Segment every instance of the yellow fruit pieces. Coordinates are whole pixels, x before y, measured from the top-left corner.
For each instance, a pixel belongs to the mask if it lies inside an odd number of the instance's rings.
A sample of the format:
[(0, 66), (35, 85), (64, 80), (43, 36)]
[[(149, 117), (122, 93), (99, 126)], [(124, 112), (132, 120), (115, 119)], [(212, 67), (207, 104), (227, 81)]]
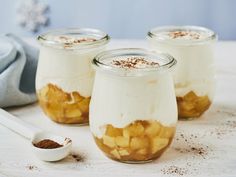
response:
[(153, 144), (152, 148), (151, 152), (152, 150), (152, 153), (155, 153), (159, 151), (168, 145), (168, 138), (164, 138), (156, 137), (152, 139), (152, 144)]
[(200, 97), (196, 95), (193, 91), (188, 92), (185, 96), (181, 97), (177, 97), (178, 113), (178, 117), (181, 118), (188, 118), (199, 117), (208, 109), (211, 104), (210, 100), (209, 100), (208, 96), (200, 96)]
[(84, 123), (88, 123), (89, 109), (90, 97), (86, 98), (81, 96), (78, 92), (67, 93), (62, 90), (55, 85), (51, 84), (49, 84), (36, 92), (38, 97), (39, 103), (46, 115), (50, 117), (53, 121), (61, 123), (65, 123), (69, 124), (78, 123), (82, 124)]
[(128, 147), (129, 145), (129, 141), (130, 139), (126, 137), (121, 136), (117, 136), (116, 138), (115, 136), (115, 144), (119, 146), (120, 147)]
[(170, 144), (174, 136), (175, 132), (175, 127), (168, 127), (163, 125), (157, 121), (152, 120), (146, 121), (141, 121), (139, 120), (134, 122), (123, 128), (117, 128), (110, 125), (106, 125), (106, 129), (105, 133), (102, 138), (98, 138), (94, 135), (96, 143), (103, 152), (109, 157), (116, 160), (120, 161), (135, 162), (139, 162), (154, 159), (160, 156)]

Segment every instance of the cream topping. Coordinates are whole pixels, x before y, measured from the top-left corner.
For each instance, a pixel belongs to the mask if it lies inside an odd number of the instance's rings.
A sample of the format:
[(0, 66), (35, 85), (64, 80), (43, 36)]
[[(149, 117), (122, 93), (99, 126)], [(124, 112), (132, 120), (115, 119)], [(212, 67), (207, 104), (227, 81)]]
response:
[(156, 67), (160, 66), (159, 65), (159, 63), (151, 60), (148, 60), (142, 57), (128, 57), (124, 59), (122, 58), (113, 59), (109, 64), (115, 67), (128, 69), (139, 68)]

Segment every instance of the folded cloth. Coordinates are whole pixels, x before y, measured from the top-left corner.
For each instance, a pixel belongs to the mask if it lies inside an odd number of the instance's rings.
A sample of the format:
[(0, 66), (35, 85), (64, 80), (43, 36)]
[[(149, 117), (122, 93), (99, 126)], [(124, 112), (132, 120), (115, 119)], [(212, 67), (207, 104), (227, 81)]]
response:
[(0, 107), (5, 107), (21, 105), (28, 104), (36, 101), (35, 86), (35, 80), (37, 64), (38, 55), (39, 53), (37, 49), (29, 45), (16, 36), (12, 34), (8, 34), (0, 37)]

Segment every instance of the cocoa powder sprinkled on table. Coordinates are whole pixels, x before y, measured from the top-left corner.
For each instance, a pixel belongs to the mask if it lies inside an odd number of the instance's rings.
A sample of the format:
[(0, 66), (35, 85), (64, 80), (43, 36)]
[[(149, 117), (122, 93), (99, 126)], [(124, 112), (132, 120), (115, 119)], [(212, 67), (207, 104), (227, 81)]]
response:
[(229, 117), (236, 117), (236, 112), (233, 110), (217, 110), (217, 113), (227, 115)]
[(25, 167), (29, 170), (38, 170), (38, 167), (34, 165), (28, 165)]
[[(221, 123), (219, 123), (220, 125), (215, 128), (214, 129), (210, 131), (210, 135), (214, 135), (217, 137), (215, 138), (222, 139), (224, 136), (229, 135), (233, 135), (233, 132), (236, 132), (236, 120), (228, 120), (226, 121), (225, 121)], [(233, 113), (228, 113), (227, 111), (227, 115), (231, 117), (235, 117), (236, 115)]]
[(77, 162), (84, 162), (85, 161), (85, 157), (82, 155), (77, 154), (75, 153), (71, 153), (71, 157)]
[(64, 146), (52, 140), (48, 139), (43, 139), (45, 140), (42, 140), (34, 144), (32, 144), (36, 147), (44, 149), (53, 149), (58, 148)]
[(181, 140), (185, 142), (185, 147), (181, 146), (182, 147), (175, 147), (174, 149), (180, 153), (189, 153), (193, 154), (193, 157), (197, 156), (196, 155), (200, 156), (205, 159), (208, 154), (209, 150), (210, 152), (211, 150), (208, 145), (203, 144), (199, 143), (196, 143), (194, 140), (198, 138), (198, 136), (193, 134), (190, 134), (190, 136), (186, 137), (181, 133), (176, 140), (179, 141)]
[(161, 170), (163, 174), (172, 175), (177, 175), (182, 176), (188, 173), (188, 170), (185, 168), (180, 167), (173, 165), (170, 166), (162, 169)]

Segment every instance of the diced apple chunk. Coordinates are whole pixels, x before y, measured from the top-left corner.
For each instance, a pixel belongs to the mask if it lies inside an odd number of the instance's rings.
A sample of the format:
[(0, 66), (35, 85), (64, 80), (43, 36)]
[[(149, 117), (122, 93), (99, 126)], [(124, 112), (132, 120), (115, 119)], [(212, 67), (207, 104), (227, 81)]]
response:
[(122, 129), (118, 128), (115, 128), (111, 125), (107, 125), (105, 134), (108, 136), (114, 137), (118, 136), (122, 136)]
[(76, 92), (72, 92), (71, 96), (72, 98), (75, 102), (79, 102), (83, 100), (83, 97), (81, 96)]
[(115, 158), (120, 159), (121, 157), (119, 153), (115, 148), (114, 150), (113, 150), (110, 152)]
[(129, 145), (129, 138), (127, 138), (122, 136), (118, 136), (115, 138), (115, 142), (117, 146), (122, 147), (128, 147)]
[(72, 118), (74, 117), (78, 117), (82, 115), (82, 112), (77, 108), (78, 109), (73, 108), (75, 109), (66, 109), (65, 112), (65, 117)]
[(124, 128), (123, 131), (123, 133), (122, 133), (124, 137), (129, 139), (130, 138), (130, 134), (127, 128)]
[(47, 95), (49, 102), (64, 102), (68, 101), (68, 94), (64, 92), (63, 91), (63, 90), (59, 88), (54, 85), (50, 84), (48, 84), (48, 90)]
[(129, 136), (133, 137), (140, 136), (144, 133), (144, 128), (140, 122), (135, 122), (137, 123), (134, 123), (125, 128), (127, 132), (128, 130), (129, 134), (128, 132)]
[(144, 148), (139, 150), (135, 153), (137, 153), (141, 155), (146, 155), (148, 152), (147, 148)]
[(123, 149), (119, 150), (120, 157), (121, 156), (126, 156), (131, 154), (127, 151), (129, 150)]
[(200, 113), (201, 113), (208, 109), (211, 103), (207, 96), (203, 96), (205, 97), (200, 97), (197, 102), (197, 106), (198, 104), (197, 108)]
[(131, 149), (134, 150), (145, 148), (149, 146), (149, 142), (148, 138), (142, 137), (135, 137), (131, 139), (130, 146)]
[(152, 121), (147, 127), (145, 130), (145, 134), (151, 137), (156, 136), (157, 136), (161, 129), (161, 125), (157, 122), (156, 121)]
[(162, 127), (160, 133), (159, 132), (159, 137), (164, 138), (169, 138), (173, 137), (175, 132), (175, 128), (173, 127)]
[(44, 98), (46, 101), (47, 97), (47, 94), (49, 90), (49, 88), (50, 87), (46, 86), (44, 87), (39, 91), (40, 97)]
[(90, 98), (84, 98), (83, 100), (77, 103), (79, 107), (82, 112), (88, 112), (89, 110), (89, 108)]
[(169, 141), (169, 139), (165, 138), (156, 137), (152, 139), (152, 148), (151, 150), (153, 154), (161, 150), (167, 146)]
[(113, 148), (116, 146), (115, 142), (115, 138), (108, 136), (104, 135), (103, 138), (103, 143), (108, 146), (108, 147)]
[(195, 101), (198, 97), (193, 91), (188, 92), (184, 97), (184, 100), (191, 102), (191, 101)]

